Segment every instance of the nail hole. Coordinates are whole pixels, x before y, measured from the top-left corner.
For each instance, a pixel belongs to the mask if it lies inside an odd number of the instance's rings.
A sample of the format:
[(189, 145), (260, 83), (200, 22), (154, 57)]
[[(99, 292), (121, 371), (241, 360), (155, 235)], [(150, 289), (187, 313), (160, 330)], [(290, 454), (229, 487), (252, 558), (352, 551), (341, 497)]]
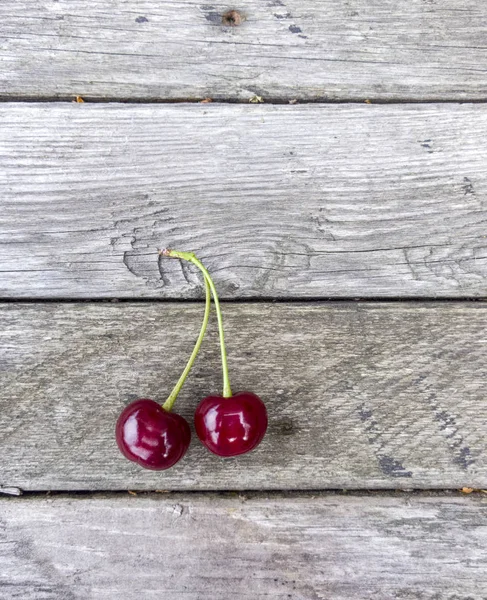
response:
[(241, 15), (238, 11), (234, 10), (230, 10), (222, 15), (222, 24), (226, 26), (231, 26), (233, 27), (241, 25), (245, 19), (243, 15)]

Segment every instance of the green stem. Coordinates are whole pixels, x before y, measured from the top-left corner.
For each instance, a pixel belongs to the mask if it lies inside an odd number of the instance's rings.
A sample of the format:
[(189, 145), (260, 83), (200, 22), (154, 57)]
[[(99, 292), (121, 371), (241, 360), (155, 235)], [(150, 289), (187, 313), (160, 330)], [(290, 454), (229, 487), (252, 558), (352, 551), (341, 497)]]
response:
[(221, 354), (221, 358), (223, 375), (223, 397), (228, 398), (232, 396), (229, 377), (227, 358), (224, 336), (223, 321), (218, 295), (212, 279), (208, 271), (194, 253), (184, 252), (168, 249), (160, 250), (160, 255), (181, 259), (190, 262), (200, 269), (203, 275), (205, 280), (210, 286), (214, 302), (217, 315)]
[(206, 299), (205, 310), (202, 324), (199, 335), (191, 355), (184, 370), (183, 371), (179, 379), (165, 403), (163, 404), (163, 408), (169, 412), (171, 410), (182, 387), (193, 365), (199, 351), (204, 338), (209, 319), (211, 304), (211, 296), (209, 283), (205, 277), (205, 283)]

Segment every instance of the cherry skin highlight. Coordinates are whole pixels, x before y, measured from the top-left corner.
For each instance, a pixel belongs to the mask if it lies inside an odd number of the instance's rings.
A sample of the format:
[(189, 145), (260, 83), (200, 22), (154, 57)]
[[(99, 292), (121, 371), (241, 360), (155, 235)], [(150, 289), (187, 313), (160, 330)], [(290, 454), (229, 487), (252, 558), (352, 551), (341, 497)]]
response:
[(168, 411), (151, 399), (139, 399), (127, 406), (120, 415), (116, 425), (116, 440), (120, 450), (125, 457), (147, 469), (156, 470), (162, 470), (170, 468), (182, 458), (189, 447), (191, 434), (189, 425), (185, 419), (179, 415)]
[(219, 456), (226, 457), (236, 456), (253, 450), (262, 440), (266, 432), (268, 423), (266, 407), (258, 396), (250, 392), (240, 392), (228, 398), (220, 396), (209, 396), (202, 400), (195, 411), (195, 426), (197, 435), (201, 441), (210, 451)]

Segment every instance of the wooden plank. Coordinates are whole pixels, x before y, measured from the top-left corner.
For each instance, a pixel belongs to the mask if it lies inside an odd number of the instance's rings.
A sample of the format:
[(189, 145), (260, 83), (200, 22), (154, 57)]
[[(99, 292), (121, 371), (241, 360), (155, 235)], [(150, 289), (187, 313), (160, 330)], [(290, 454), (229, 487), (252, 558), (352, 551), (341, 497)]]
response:
[(228, 600), (229, 596), (243, 599), (308, 600), (419, 599), (426, 600), (485, 600), (487, 585), (487, 498), (448, 496), (356, 496), (327, 495), (291, 497), (257, 495), (249, 498), (210, 495), (130, 497), (125, 496), (83, 499), (63, 498), (1, 501), (0, 560), (0, 599), (61, 600), (81, 598), (103, 600), (131, 597), (166, 598), (173, 600)]
[(71, 98), (77, 94), (94, 99), (180, 99), (213, 97), (246, 101), (256, 94), (266, 99), (345, 100), (363, 100), (367, 98), (386, 100), (487, 99), (486, 69), (485, 8), (483, 0), (416, 0), (399, 5), (393, 0), (267, 0), (245, 0), (236, 6), (246, 20), (237, 27), (222, 26), (221, 20), (229, 4), (219, 2), (208, 4), (187, 0), (160, 2), (156, 0), (91, 0), (88, 11), (83, 0), (17, 0), (14, 6), (6, 2), (0, 3), (0, 29), (2, 69), (0, 76), (0, 95), (5, 98)]
[[(0, 312), (0, 485), (28, 490), (71, 490), (169, 489), (178, 490), (390, 488), (487, 488), (487, 405), (485, 401), (487, 308), (485, 303), (427, 303), (225, 304), (226, 326), (234, 390), (250, 389), (262, 396), (269, 409), (270, 427), (264, 442), (252, 454), (224, 461), (208, 453), (195, 437), (188, 455), (173, 469), (163, 472), (147, 472), (120, 456), (114, 440), (114, 424), (124, 405), (140, 396), (163, 402), (176, 381), (195, 340), (203, 305), (178, 303), (2, 304)], [(190, 421), (198, 401), (221, 387), (218, 346), (213, 323), (212, 332), (178, 402), (177, 410)]]
[(0, 205), (0, 294), (5, 298), (200, 297), (202, 293), (200, 276), (175, 261), (157, 259), (156, 246), (170, 246), (197, 251), (213, 273), (223, 298), (271, 297), (290, 298), (433, 296), (452, 297), (487, 296), (487, 105), (340, 105), (316, 106), (175, 105), (127, 106), (119, 105), (7, 104), (0, 106)]

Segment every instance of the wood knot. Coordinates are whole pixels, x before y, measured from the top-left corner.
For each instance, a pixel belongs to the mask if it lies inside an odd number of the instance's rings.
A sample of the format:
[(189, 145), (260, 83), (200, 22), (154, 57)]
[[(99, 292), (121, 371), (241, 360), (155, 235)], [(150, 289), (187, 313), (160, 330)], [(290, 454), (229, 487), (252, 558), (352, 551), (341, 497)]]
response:
[(222, 25), (227, 26), (235, 27), (240, 25), (244, 22), (245, 18), (242, 14), (235, 10), (230, 10), (222, 15)]

